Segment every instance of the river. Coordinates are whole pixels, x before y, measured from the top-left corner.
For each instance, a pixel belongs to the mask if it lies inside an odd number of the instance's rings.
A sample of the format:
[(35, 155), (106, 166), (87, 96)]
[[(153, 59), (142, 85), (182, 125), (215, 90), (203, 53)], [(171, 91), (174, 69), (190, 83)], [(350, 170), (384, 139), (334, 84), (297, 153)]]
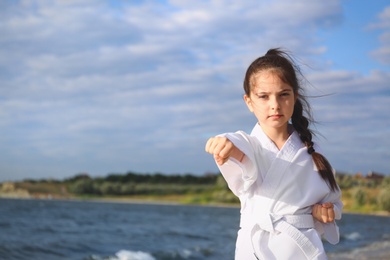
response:
[[(67, 259), (94, 260), (133, 260), (208, 259), (212, 260), (233, 259), (236, 235), (239, 221), (239, 208), (172, 205), (79, 201), (0, 199), (0, 259), (9, 260)], [(330, 259), (390, 259), (390, 217), (350, 214), (344, 214), (342, 220), (338, 222), (341, 233), (341, 240), (339, 244), (334, 246), (325, 242), (325, 247)]]

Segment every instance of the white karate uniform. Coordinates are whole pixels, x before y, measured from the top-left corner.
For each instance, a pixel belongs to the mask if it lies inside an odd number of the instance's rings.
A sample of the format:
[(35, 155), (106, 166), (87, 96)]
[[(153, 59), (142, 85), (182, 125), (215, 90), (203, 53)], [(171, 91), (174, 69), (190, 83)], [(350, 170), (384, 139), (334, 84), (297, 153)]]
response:
[(342, 207), (340, 191), (333, 192), (319, 174), (311, 156), (295, 131), (289, 126), (292, 133), (280, 151), (269, 138), (257, 123), (250, 135), (240, 131), (221, 135), (233, 142), (236, 147), (246, 154), (241, 162), (231, 158), (219, 168), (233, 193), (240, 198), (241, 206), (241, 220), (236, 245), (235, 259), (239, 260), (262, 259), (266, 260), (279, 259), (327, 259), (321, 239), (321, 235), (331, 243), (336, 244), (339, 240), (339, 231), (335, 222), (324, 224), (314, 219), (311, 214), (313, 205), (319, 203), (330, 202), (334, 203), (335, 218), (340, 220)]

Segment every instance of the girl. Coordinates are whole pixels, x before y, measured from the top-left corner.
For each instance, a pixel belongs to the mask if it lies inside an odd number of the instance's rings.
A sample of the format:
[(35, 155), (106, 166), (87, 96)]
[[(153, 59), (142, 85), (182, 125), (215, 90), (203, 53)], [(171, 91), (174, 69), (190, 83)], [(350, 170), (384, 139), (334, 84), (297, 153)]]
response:
[(247, 70), (244, 81), (244, 100), (248, 108), (258, 120), (250, 135), (241, 131), (221, 135), (209, 139), (205, 148), (208, 153), (212, 154), (231, 191), (241, 200), (241, 220), (236, 245), (235, 259), (243, 260), (258, 259), (327, 259), (321, 239), (322, 234), (332, 245), (339, 242), (339, 231), (334, 219), (341, 219), (342, 202), (340, 190), (336, 182), (332, 168), (326, 158), (317, 152), (319, 148), (312, 142), (312, 132), (309, 128), (310, 116), (310, 107), (302, 94), (302, 90), (297, 76), (301, 76), (300, 72), (289, 55), (279, 49), (270, 49), (265, 55), (255, 60)]

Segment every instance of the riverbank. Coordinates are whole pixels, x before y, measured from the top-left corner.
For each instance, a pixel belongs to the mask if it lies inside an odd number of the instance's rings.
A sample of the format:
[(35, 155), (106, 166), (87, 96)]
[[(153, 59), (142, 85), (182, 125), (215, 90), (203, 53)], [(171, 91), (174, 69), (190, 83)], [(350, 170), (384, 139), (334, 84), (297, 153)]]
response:
[[(225, 186), (225, 189), (212, 189), (208, 188), (194, 192), (189, 190), (183, 193), (168, 193), (165, 191), (161, 195), (151, 190), (149, 194), (139, 195), (106, 195), (84, 194), (82, 195), (69, 192), (69, 189), (64, 182), (50, 182), (42, 181), (38, 182), (0, 183), (0, 198), (42, 199), (73, 200), (84, 200), (108, 202), (124, 202), (133, 203), (166, 204), (211, 206), (226, 207), (239, 207), (239, 201)], [(361, 206), (357, 206), (349, 192), (343, 191), (344, 214), (345, 213), (371, 215), (390, 216), (390, 212), (381, 210), (377, 207), (373, 207), (368, 203)], [(181, 186), (186, 187), (186, 185)]]
[[(194, 195), (171, 195), (155, 196), (151, 195), (135, 196), (127, 196), (129, 197), (122, 196), (118, 197), (108, 196), (54, 196), (43, 194), (32, 196), (25, 196), (25, 192), (22, 196), (13, 196), (3, 196), (2, 197), (0, 193), (0, 198), (15, 199), (27, 199), (48, 200), (52, 200), (79, 201), (86, 201), (102, 203), (121, 203), (144, 204), (167, 205), (189, 205), (198, 206), (221, 207), (227, 207), (238, 208), (241, 206), (236, 203), (227, 203), (205, 202), (195, 202), (201, 200), (194, 199)], [(390, 212), (383, 211), (363, 212), (348, 210), (343, 209), (343, 213), (351, 214), (379, 216), (390, 217)]]
[[(224, 207), (238, 207), (239, 209), (240, 205), (236, 203), (217, 203), (213, 202), (203, 203), (198, 203), (192, 202), (191, 196), (186, 196), (169, 195), (165, 196), (144, 196), (120, 197), (86, 197), (72, 198), (78, 200), (83, 200), (99, 202), (124, 203), (150, 204), (165, 205), (169, 204), (172, 205), (192, 205), (201, 206)], [(366, 215), (370, 215), (390, 217), (390, 212), (383, 211), (363, 212), (348, 210), (343, 209), (343, 213), (351, 214)]]

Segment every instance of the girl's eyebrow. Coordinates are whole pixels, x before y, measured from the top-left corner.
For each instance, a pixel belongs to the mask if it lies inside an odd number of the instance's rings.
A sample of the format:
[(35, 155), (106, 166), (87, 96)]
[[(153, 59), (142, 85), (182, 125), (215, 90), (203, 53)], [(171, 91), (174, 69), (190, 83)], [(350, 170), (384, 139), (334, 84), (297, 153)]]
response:
[[(285, 89), (280, 90), (282, 91), (280, 91), (276, 93), (290, 92), (293, 90), (291, 88), (287, 88)], [(272, 92), (261, 91), (259, 92), (254, 92), (257, 94), (269, 94)]]

